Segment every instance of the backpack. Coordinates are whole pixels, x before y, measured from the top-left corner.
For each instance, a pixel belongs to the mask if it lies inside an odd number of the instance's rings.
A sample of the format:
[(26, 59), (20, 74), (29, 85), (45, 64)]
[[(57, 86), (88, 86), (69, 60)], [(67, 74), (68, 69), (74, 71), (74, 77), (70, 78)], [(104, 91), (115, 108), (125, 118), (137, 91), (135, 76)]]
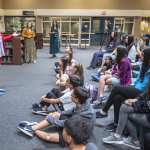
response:
[(91, 84), (87, 83), (85, 84), (85, 88), (89, 91), (90, 95), (90, 102), (92, 103), (97, 100), (98, 94), (98, 88)]

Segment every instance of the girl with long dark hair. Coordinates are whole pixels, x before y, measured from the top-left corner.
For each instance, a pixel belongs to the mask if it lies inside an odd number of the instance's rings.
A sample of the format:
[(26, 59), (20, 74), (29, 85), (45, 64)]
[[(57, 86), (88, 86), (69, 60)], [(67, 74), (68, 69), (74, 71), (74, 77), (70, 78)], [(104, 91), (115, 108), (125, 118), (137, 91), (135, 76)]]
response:
[(110, 73), (104, 75), (100, 78), (99, 85), (99, 100), (102, 101), (104, 100), (104, 95), (103, 97), (105, 85), (119, 85), (117, 84), (125, 86), (131, 84), (131, 67), (130, 62), (127, 56), (127, 49), (123, 46), (119, 46), (116, 51), (117, 53), (116, 59), (116, 63), (113, 68), (111, 74), (108, 74)]
[(50, 52), (48, 53), (52, 54), (52, 58), (56, 57), (56, 53), (58, 53), (60, 48), (59, 43), (59, 32), (58, 25), (57, 21), (53, 21), (51, 29), (50, 38)]

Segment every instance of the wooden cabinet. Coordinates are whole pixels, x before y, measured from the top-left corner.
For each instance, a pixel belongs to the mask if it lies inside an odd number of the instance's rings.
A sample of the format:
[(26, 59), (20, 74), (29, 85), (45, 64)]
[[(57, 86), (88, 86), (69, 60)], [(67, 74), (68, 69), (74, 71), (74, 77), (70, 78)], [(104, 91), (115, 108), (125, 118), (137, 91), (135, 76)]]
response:
[(5, 56), (3, 56), (2, 60), (2, 64), (9, 65), (20, 65), (24, 63), (25, 59), (24, 60), (24, 55), (25, 51), (24, 50), (24, 46), (23, 42), (20, 37), (13, 37), (10, 41), (4, 42), (5, 52)]

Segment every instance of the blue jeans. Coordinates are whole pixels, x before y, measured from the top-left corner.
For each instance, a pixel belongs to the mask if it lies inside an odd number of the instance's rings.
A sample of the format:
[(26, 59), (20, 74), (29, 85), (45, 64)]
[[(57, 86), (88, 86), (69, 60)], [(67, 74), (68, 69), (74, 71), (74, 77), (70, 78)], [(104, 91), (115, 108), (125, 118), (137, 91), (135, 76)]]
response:
[(99, 60), (102, 60), (103, 56), (103, 53), (99, 52), (95, 52), (93, 55), (90, 65), (90, 67), (95, 68), (96, 67)]

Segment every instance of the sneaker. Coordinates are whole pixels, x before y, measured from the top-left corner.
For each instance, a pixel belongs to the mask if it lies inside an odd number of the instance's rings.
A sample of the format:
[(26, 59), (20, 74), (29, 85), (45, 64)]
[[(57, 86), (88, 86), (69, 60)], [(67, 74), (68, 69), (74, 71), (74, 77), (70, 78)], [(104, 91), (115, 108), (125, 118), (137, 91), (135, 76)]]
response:
[(140, 150), (140, 145), (139, 141), (135, 141), (131, 139), (133, 138), (127, 137), (129, 138), (125, 138), (124, 137), (123, 142), (124, 145), (134, 149)]
[(106, 96), (102, 96), (98, 98), (98, 101), (102, 102), (102, 103), (107, 100), (107, 97)]
[(112, 134), (111, 135), (107, 137), (102, 139), (103, 143), (108, 144), (123, 144), (123, 140), (120, 136), (116, 136), (114, 133)]
[(27, 125), (32, 125), (32, 126), (37, 124), (37, 122), (31, 122), (25, 121), (21, 121), (19, 124), (19, 126), (25, 127)]
[(32, 113), (35, 114), (46, 116), (49, 112), (47, 110), (43, 110), (43, 108), (44, 107), (40, 106), (35, 107), (35, 105), (32, 109)]
[(106, 114), (103, 114), (99, 111), (100, 112), (96, 112), (96, 118), (104, 118), (108, 116), (106, 112)]
[[(32, 130), (32, 126), (36, 124), (26, 122), (22, 122), (18, 125), (17, 129), (18, 129), (23, 133), (31, 137), (35, 136), (34, 135), (34, 131)], [(34, 121), (34, 123), (35, 123), (35, 122)]]
[(115, 132), (117, 127), (118, 126), (113, 123), (112, 123), (108, 125), (107, 125), (105, 129), (106, 130), (110, 132)]
[(90, 66), (89, 66), (85, 69), (89, 70), (94, 69)]
[(35, 65), (37, 61), (35, 60), (33, 62)]
[(93, 108), (96, 109), (100, 109), (102, 107), (102, 103), (99, 101), (97, 100), (93, 102)]

